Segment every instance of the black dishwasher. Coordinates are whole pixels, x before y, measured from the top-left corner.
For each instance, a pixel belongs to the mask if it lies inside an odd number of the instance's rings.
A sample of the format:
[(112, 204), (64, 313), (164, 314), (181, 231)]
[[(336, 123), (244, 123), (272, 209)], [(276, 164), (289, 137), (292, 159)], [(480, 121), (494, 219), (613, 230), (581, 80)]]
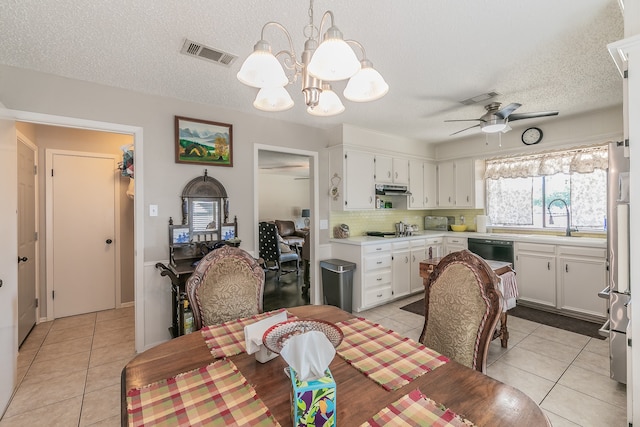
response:
[(468, 250), (478, 255), (486, 260), (490, 260), (508, 262), (514, 265), (514, 256), (513, 241), (505, 240), (484, 239), (470, 238), (468, 240)]

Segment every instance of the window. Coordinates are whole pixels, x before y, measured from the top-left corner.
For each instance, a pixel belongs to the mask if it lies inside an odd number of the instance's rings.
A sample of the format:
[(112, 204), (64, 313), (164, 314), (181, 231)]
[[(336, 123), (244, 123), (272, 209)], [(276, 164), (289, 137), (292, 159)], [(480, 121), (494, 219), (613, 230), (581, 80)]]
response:
[(571, 228), (598, 230), (603, 230), (606, 213), (607, 146), (599, 146), (582, 149), (487, 161), (486, 181), (487, 197), (487, 213), (493, 225), (566, 229), (569, 215)]

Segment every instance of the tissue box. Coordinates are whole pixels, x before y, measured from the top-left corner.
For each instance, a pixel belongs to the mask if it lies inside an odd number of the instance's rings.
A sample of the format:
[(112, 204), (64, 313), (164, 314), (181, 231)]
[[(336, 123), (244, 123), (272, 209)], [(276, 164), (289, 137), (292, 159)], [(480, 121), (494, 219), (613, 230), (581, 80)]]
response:
[(293, 426), (336, 426), (336, 416), (335, 412), (336, 404), (336, 384), (329, 369), (326, 370), (324, 377), (316, 380), (303, 382), (298, 380), (296, 372), (290, 367), (288, 367), (292, 384), (291, 395), (291, 417), (293, 422)]

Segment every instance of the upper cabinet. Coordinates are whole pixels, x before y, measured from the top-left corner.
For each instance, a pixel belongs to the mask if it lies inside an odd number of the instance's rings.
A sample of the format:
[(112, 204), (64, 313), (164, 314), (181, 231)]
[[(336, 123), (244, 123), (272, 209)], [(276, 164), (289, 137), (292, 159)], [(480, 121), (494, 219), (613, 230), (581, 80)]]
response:
[(457, 159), (459, 160), (440, 162), (437, 166), (437, 206), (451, 208), (484, 208), (484, 185), (480, 168), (476, 167), (476, 163), (471, 159)]
[(332, 210), (350, 210), (375, 209), (374, 162), (374, 154), (365, 152), (348, 150), (337, 147), (330, 152), (330, 178), (331, 182), (330, 193)]
[(381, 155), (375, 155), (375, 183), (390, 183), (407, 185), (409, 182), (409, 162), (407, 159), (397, 158)]
[(431, 209), (437, 207), (437, 179), (436, 164), (416, 159), (409, 160), (409, 189), (411, 193), (409, 197), (408, 206), (411, 209)]

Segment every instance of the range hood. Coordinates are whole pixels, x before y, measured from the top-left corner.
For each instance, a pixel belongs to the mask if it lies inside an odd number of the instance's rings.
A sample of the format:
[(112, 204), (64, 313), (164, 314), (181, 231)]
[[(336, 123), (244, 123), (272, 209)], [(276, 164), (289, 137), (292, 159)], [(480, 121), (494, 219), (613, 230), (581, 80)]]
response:
[(384, 184), (375, 184), (375, 191), (376, 195), (397, 196), (407, 196), (411, 195), (406, 185)]

